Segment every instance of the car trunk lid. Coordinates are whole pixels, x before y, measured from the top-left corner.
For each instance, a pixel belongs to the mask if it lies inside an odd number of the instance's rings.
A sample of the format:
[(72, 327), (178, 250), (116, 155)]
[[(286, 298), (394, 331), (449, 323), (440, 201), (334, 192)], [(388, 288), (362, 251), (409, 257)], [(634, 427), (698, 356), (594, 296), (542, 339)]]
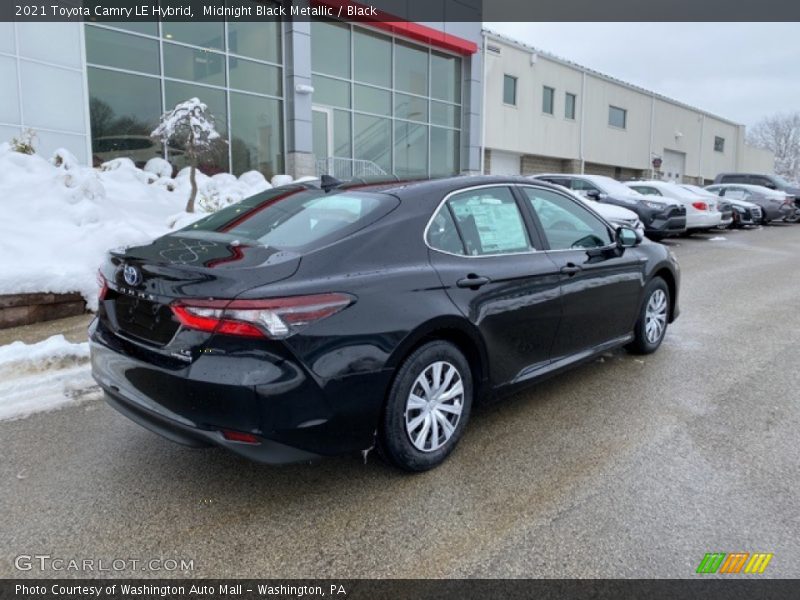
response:
[(232, 299), (250, 288), (278, 282), (292, 276), (297, 271), (300, 261), (300, 254), (266, 246), (251, 240), (241, 239), (225, 233), (181, 231), (161, 237), (149, 244), (111, 252), (109, 261), (101, 271), (106, 280), (109, 291), (100, 316), (114, 331), (151, 345), (160, 346), (169, 345), (175, 338), (180, 326), (170, 307), (174, 301), (182, 298), (219, 299)]

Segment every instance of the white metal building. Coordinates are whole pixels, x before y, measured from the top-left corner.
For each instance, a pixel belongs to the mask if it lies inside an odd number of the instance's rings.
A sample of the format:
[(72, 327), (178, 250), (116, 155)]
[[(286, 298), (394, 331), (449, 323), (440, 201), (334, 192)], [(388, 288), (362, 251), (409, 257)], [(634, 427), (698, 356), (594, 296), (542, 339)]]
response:
[(745, 126), (570, 62), (490, 31), (484, 31), (485, 74), (484, 151), (484, 172), (500, 174), (530, 174), (542, 172), (581, 172), (606, 175), (620, 179), (651, 177), (694, 183), (708, 182), (722, 171), (773, 172), (774, 156), (769, 152), (745, 145)]

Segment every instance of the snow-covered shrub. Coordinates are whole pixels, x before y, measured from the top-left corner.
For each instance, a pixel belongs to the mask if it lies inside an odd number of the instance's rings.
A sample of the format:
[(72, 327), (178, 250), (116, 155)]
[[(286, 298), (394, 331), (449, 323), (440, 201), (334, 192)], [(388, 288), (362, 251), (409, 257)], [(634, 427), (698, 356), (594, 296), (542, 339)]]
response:
[(260, 171), (253, 170), (243, 173), (238, 180), (252, 188), (270, 189), (271, 185)]
[(51, 159), (51, 163), (55, 166), (67, 170), (75, 170), (79, 165), (77, 158), (68, 150), (63, 148), (58, 148), (54, 153)]
[(290, 175), (283, 174), (279, 174), (273, 176), (271, 180), (271, 184), (273, 187), (277, 187), (285, 185), (292, 183), (293, 179)]
[(133, 171), (138, 170), (132, 159), (125, 157), (119, 157), (103, 163), (99, 166), (101, 171), (113, 171), (119, 169)]
[(143, 170), (138, 170), (137, 173), (139, 180), (146, 184), (151, 184), (157, 181), (159, 177), (157, 174)]
[(161, 177), (154, 182), (154, 185), (164, 188), (167, 191), (172, 192), (177, 189), (177, 185), (176, 181), (169, 177)]
[(144, 171), (155, 174), (159, 178), (167, 178), (172, 176), (173, 168), (171, 164), (166, 160), (160, 157), (155, 157), (148, 160), (144, 167)]
[(31, 129), (24, 129), (19, 137), (13, 137), (10, 142), (11, 149), (15, 152), (28, 155), (33, 155), (35, 152), (34, 141), (37, 136), (36, 132)]

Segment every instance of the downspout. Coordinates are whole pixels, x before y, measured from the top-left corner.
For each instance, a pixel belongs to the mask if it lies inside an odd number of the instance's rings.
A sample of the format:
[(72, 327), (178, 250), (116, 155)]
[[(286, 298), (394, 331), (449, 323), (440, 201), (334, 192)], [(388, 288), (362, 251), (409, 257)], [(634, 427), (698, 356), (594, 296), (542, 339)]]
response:
[(650, 126), (649, 149), (649, 159), (650, 179), (655, 180), (655, 168), (653, 164), (654, 154), (653, 150), (654, 136), (655, 101), (655, 92), (651, 92), (651, 111)]
[(479, 163), (480, 165), (480, 173), (482, 176), (485, 172), (485, 152), (486, 118), (487, 76), (486, 43), (487, 33), (482, 31), (481, 67), (482, 71), (481, 90), (481, 108), (480, 112), (481, 126), (480, 151)]
[(585, 91), (586, 75), (586, 71), (582, 70), (581, 90), (580, 99), (580, 114), (579, 137), (579, 149), (580, 171), (581, 175), (585, 173), (585, 163), (584, 140), (585, 109), (584, 109), (586, 101)]
[(701, 114), (700, 141), (699, 145), (698, 166), (698, 171), (699, 185), (703, 187), (705, 179), (703, 175), (702, 157), (704, 144), (703, 143), (704, 130), (705, 118), (705, 114)]

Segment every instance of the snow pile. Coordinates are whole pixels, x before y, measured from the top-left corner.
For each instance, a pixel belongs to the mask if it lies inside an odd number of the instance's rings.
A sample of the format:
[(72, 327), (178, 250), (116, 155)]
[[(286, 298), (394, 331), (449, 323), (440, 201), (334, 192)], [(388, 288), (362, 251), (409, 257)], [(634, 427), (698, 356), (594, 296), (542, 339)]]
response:
[(68, 342), (63, 335), (56, 335), (36, 344), (27, 344), (18, 341), (0, 348), (0, 420), (4, 420), (26, 416), (35, 412), (54, 409), (100, 393), (91, 377), (89, 367), (89, 348), (87, 342), (77, 344)]
[(173, 179), (171, 165), (161, 159), (150, 159), (144, 170), (138, 169), (129, 158), (118, 158), (103, 164), (99, 170), (82, 166), (68, 150), (58, 150), (49, 162), (39, 155), (28, 155), (15, 152), (4, 142), (0, 147), (0, 208), (3, 216), (0, 222), (0, 294), (48, 292), (57, 293), (80, 292), (92, 310), (97, 306), (96, 272), (108, 249), (145, 243), (176, 228), (183, 227), (211, 212), (271, 187), (260, 173), (250, 172), (238, 177), (224, 173), (209, 177), (197, 171), (198, 191), (197, 213), (186, 214), (184, 210), (190, 191), (188, 168), (183, 170)]

